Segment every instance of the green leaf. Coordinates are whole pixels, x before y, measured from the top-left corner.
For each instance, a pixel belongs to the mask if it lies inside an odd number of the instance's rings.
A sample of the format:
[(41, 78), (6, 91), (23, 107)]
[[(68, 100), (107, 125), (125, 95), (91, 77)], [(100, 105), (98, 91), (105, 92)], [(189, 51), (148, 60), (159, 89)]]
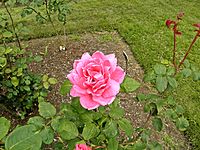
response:
[(165, 65), (169, 65), (170, 63), (170, 61), (166, 59), (162, 59), (161, 62), (161, 64)]
[[(0, 56), (3, 56), (5, 53), (5, 47), (1, 46), (0, 47)], [(0, 62), (2, 58), (3, 57), (0, 57)]]
[(137, 96), (138, 101), (142, 101), (151, 100), (156, 100), (160, 97), (158, 95), (154, 94), (147, 94), (139, 93)]
[[(67, 146), (68, 150), (75, 150), (76, 143), (77, 144), (81, 143), (84, 144), (86, 143), (82, 143), (85, 141), (82, 141), (78, 138), (77, 138), (67, 141)], [(59, 150), (66, 150), (66, 148), (62, 148), (64, 149), (56, 149)]]
[(168, 83), (167, 78), (166, 77), (158, 76), (156, 79), (156, 87), (159, 92), (164, 92), (166, 90)]
[(141, 136), (141, 140), (146, 143), (149, 141), (151, 133), (150, 129), (141, 129), (142, 132), (140, 138)]
[(182, 114), (186, 111), (184, 109), (181, 105), (177, 105), (175, 110), (177, 114), (181, 115)]
[(80, 118), (83, 123), (92, 123), (93, 122), (93, 118), (92, 113), (88, 112), (85, 113), (81, 114), (80, 113)]
[(48, 75), (43, 75), (42, 80), (44, 82), (46, 82), (48, 78)]
[(176, 122), (176, 126), (180, 131), (184, 131), (187, 130), (188, 126), (189, 128), (189, 123), (187, 119), (183, 117), (179, 118), (178, 118)]
[(33, 125), (38, 129), (40, 129), (44, 127), (45, 125), (45, 121), (42, 117), (38, 116), (33, 116), (35, 117), (31, 117), (28, 121), (28, 124), (32, 124)]
[(174, 110), (172, 109), (167, 109), (165, 113), (167, 117), (173, 120), (174, 122), (178, 117), (178, 116)]
[(7, 59), (3, 57), (0, 57), (0, 67), (3, 67), (1, 68), (5, 67), (7, 63)]
[(5, 54), (8, 54), (14, 50), (11, 48), (6, 48), (5, 50)]
[(72, 86), (71, 82), (69, 80), (65, 80), (63, 84), (61, 86), (60, 90), (60, 94), (64, 96), (65, 95), (70, 92), (70, 90)]
[(167, 99), (167, 103), (170, 105), (174, 106), (176, 103), (175, 99), (171, 96), (168, 96)]
[(108, 120), (105, 126), (105, 129), (103, 131), (107, 138), (112, 138), (116, 136), (117, 136), (118, 132), (117, 124), (113, 121), (111, 119), (109, 122)]
[(81, 106), (79, 98), (72, 98), (71, 106), (75, 109), (76, 109), (77, 112), (79, 112), (79, 114), (86, 112), (87, 112), (87, 110)]
[(12, 72), (13, 71), (9, 68), (6, 68), (5, 73), (8, 74)]
[(58, 19), (59, 21), (64, 23), (65, 21), (66, 23), (66, 14), (63, 13), (59, 13), (58, 15)]
[(162, 113), (163, 107), (167, 106), (166, 105), (166, 101), (163, 99), (158, 99), (156, 102), (157, 109), (158, 111), (158, 115), (161, 111)]
[(46, 102), (42, 102), (40, 103), (39, 104), (39, 113), (42, 117), (47, 118), (49, 118), (55, 116), (56, 112), (56, 108), (50, 103)]
[(3, 37), (8, 38), (12, 37), (12, 33), (8, 31), (4, 32), (3, 33)]
[[(54, 143), (53, 144), (53, 150), (65, 150), (66, 149), (64, 143), (60, 142), (56, 142)], [(76, 143), (73, 143), (73, 148), (71, 148), (71, 144), (72, 143), (68, 142), (68, 149), (70, 150), (74, 150), (75, 146)]]
[(121, 119), (117, 121), (119, 122), (117, 122), (119, 126), (120, 129), (124, 131), (125, 131), (126, 135), (130, 136), (128, 137), (132, 136), (133, 132), (133, 128), (129, 120), (128, 120), (124, 118)]
[(12, 83), (14, 87), (15, 85), (15, 87), (19, 85), (19, 79), (18, 81), (17, 77), (12, 77), (11, 79), (11, 83)]
[(121, 85), (121, 88), (125, 90), (125, 92), (128, 92), (126, 93), (131, 92), (132, 92), (139, 88), (140, 87), (140, 83), (135, 80), (132, 78), (127, 76), (124, 81)]
[(39, 62), (43, 60), (43, 57), (39, 55), (38, 55), (34, 57), (34, 61)]
[(146, 112), (151, 113), (152, 116), (156, 116), (158, 113), (157, 105), (155, 103), (151, 102), (152, 103), (146, 103), (144, 106), (144, 112), (145, 112), (148, 113)]
[(200, 72), (196, 72), (196, 70), (193, 74), (193, 80), (195, 81), (200, 80)]
[(156, 141), (157, 142), (152, 142), (148, 144), (148, 148), (151, 150), (163, 150), (163, 148), (161, 144), (160, 144)]
[(123, 108), (119, 107), (115, 107), (117, 108), (112, 108), (109, 113), (109, 116), (114, 119), (118, 119), (124, 116), (125, 112)]
[(117, 150), (118, 148), (118, 144), (119, 144), (117, 140), (115, 139), (117, 138), (110, 138), (108, 142), (108, 146), (107, 149), (110, 150)]
[(30, 91), (30, 87), (28, 86), (24, 86), (23, 88), (25, 89), (23, 90)]
[(19, 127), (13, 130), (13, 132), (8, 136), (6, 140), (5, 145), (6, 150), (40, 150), (42, 142), (42, 140), (39, 134), (39, 132), (37, 132), (35, 127), (32, 125), (24, 125), (26, 126)]
[(169, 76), (173, 76), (175, 73), (175, 68), (173, 67), (169, 67), (167, 70), (167, 75)]
[(113, 108), (118, 108), (120, 103), (120, 99), (118, 98), (114, 98), (116, 99), (112, 102), (113, 103), (108, 106), (112, 109)]
[(140, 92), (137, 96), (138, 101), (143, 101), (147, 100), (147, 98), (146, 94), (141, 93)]
[(45, 101), (44, 97), (40, 96), (38, 96), (38, 102), (40, 103)]
[(144, 75), (144, 80), (145, 82), (149, 82), (155, 79), (156, 79), (156, 75), (154, 71), (150, 71), (152, 72), (148, 72), (148, 73)]
[(186, 59), (183, 64), (185, 64), (183, 65), (187, 68), (190, 68), (190, 62)]
[(163, 126), (162, 120), (160, 118), (156, 117), (154, 117), (152, 121), (153, 126), (156, 130), (160, 132), (162, 130)]
[(140, 141), (136, 143), (132, 146), (127, 148), (127, 150), (145, 150), (146, 148), (146, 144)]
[(88, 125), (87, 123), (83, 129), (82, 135), (85, 140), (88, 140), (96, 136), (97, 136), (100, 131), (96, 125), (92, 123), (88, 123)]
[(176, 79), (171, 77), (167, 77), (167, 79), (169, 83), (169, 85), (173, 88), (177, 88), (177, 83)]
[(17, 72), (17, 76), (22, 76), (23, 72), (23, 68), (18, 68)]
[(51, 127), (56, 131), (58, 131), (59, 126), (61, 118), (60, 116), (57, 116), (53, 118), (51, 122)]
[(8, 133), (10, 126), (10, 121), (3, 117), (0, 117), (0, 142), (1, 140), (5, 135), (6, 137), (7, 132)]
[(31, 81), (27, 79), (26, 81), (25, 79), (25, 84), (28, 85), (32, 84), (31, 83)]
[(157, 64), (154, 66), (154, 70), (157, 75), (165, 75), (166, 73), (166, 67), (164, 65), (160, 64)]
[(57, 83), (57, 79), (53, 78), (49, 78), (48, 81), (50, 84), (56, 84)]
[(18, 2), (24, 5), (28, 3), (30, 1), (28, 0), (18, 0)]
[(50, 84), (46, 81), (42, 83), (44, 84), (43, 85), (45, 89), (49, 89)]
[(6, 0), (6, 5), (9, 5), (10, 7), (14, 7), (15, 3), (16, 5), (16, 0), (8, 0), (7, 2)]
[(58, 130), (57, 130), (59, 134), (60, 134), (62, 138), (66, 140), (70, 140), (75, 138), (77, 137), (79, 133), (77, 128), (75, 124), (72, 122), (65, 119), (62, 119), (59, 121)]
[(186, 77), (189, 77), (192, 73), (191, 69), (185, 68), (182, 70), (182, 75), (183, 73), (184, 77), (188, 78)]
[(45, 127), (40, 133), (41, 137), (42, 137), (42, 141), (46, 144), (51, 144), (52, 143), (54, 138), (54, 134), (53, 130), (49, 127)]

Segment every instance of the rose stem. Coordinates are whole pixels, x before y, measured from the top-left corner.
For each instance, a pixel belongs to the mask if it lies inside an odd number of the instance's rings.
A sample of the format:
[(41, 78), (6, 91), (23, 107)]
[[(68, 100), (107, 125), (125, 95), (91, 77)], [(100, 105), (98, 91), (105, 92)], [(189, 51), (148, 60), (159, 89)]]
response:
[(175, 70), (177, 70), (176, 61), (176, 55), (175, 57), (176, 53), (176, 32), (174, 30), (174, 42), (173, 55), (173, 64), (175, 68)]
[(193, 46), (197, 39), (200, 34), (200, 32), (198, 31), (190, 45), (184, 57), (181, 61), (178, 67), (179, 69), (180, 67), (184, 62), (188, 55), (191, 50), (192, 46)]

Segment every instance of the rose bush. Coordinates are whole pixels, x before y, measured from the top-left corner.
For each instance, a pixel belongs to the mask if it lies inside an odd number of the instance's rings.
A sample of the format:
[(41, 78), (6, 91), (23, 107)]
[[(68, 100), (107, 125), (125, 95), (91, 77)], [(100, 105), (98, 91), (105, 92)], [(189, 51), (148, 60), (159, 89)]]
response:
[(92, 149), (88, 146), (84, 144), (76, 144), (76, 149), (74, 150), (90, 150)]
[(97, 50), (91, 57), (88, 52), (83, 54), (80, 60), (75, 60), (74, 64), (73, 65), (73, 70), (67, 76), (67, 77), (73, 85), (71, 91), (70, 90), (70, 95), (74, 97), (80, 97), (80, 102), (83, 107), (89, 110), (95, 109), (96, 108), (100, 106), (104, 106), (112, 103), (119, 92), (120, 88), (120, 85), (124, 79), (125, 75), (125, 73), (121, 67), (117, 66), (117, 59), (116, 59), (114, 54), (105, 55), (101, 52)]

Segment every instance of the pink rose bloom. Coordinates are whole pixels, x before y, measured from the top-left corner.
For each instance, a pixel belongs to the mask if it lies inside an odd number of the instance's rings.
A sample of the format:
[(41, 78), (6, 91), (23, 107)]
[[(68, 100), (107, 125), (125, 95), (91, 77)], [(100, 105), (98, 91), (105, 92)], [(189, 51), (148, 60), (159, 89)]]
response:
[(96, 51), (91, 57), (88, 52), (83, 54), (80, 60), (75, 60), (74, 64), (73, 65), (73, 70), (67, 76), (67, 77), (73, 85), (71, 91), (70, 90), (70, 95), (74, 97), (80, 97), (80, 102), (83, 107), (89, 110), (95, 109), (96, 108), (100, 106), (104, 106), (112, 103), (119, 92), (120, 88), (120, 84), (122, 83), (125, 76), (125, 73), (121, 67), (117, 66), (117, 59), (116, 59), (114, 54), (106, 55), (105, 56), (102, 52)]
[(90, 150), (92, 149), (88, 146), (84, 144), (76, 144), (76, 149), (74, 150)]

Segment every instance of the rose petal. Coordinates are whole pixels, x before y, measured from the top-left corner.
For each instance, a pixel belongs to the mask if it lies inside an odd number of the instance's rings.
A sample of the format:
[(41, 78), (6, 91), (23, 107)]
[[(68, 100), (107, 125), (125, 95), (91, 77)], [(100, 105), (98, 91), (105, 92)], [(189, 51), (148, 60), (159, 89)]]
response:
[(79, 76), (83, 76), (83, 66), (84, 66), (83, 62), (79, 61), (77, 61), (76, 67), (74, 67), (76, 71), (76, 72)]
[(114, 101), (115, 97), (116, 96), (110, 97), (97, 96), (93, 96), (93, 100), (103, 106), (110, 104)]
[(109, 85), (106, 85), (109, 87), (104, 91), (103, 96), (103, 97), (108, 98), (106, 97), (111, 97), (116, 96), (119, 92), (120, 88), (120, 84), (114, 80), (110, 80), (109, 83)]
[(87, 52), (83, 54), (80, 61), (82, 61), (89, 60), (91, 57), (89, 53)]
[(74, 68), (70, 73), (70, 74), (67, 75), (67, 77), (73, 85), (74, 84), (76, 83), (76, 80), (74, 79), (77, 75), (75, 72)]
[(108, 54), (110, 55), (106, 55), (107, 60), (109, 60), (111, 69), (111, 73), (112, 72), (116, 69), (117, 63), (117, 59), (116, 59), (114, 54)]
[(100, 106), (100, 104), (94, 101), (93, 100), (91, 95), (84, 95), (80, 97), (80, 104), (86, 109), (91, 110), (96, 108)]
[(115, 65), (117, 65), (117, 60), (115, 56), (115, 54), (108, 54), (110, 55), (106, 55), (106, 57), (109, 61)]
[(98, 59), (105, 60), (106, 57), (105, 56), (102, 52), (98, 51), (96, 51), (92, 56), (92, 58), (97, 58)]
[(92, 149), (88, 146), (84, 144), (76, 144), (76, 149), (74, 150), (90, 150)]
[(77, 85), (73, 85), (73, 89), (80, 95), (83, 94), (87, 94), (87, 90), (85, 89), (83, 89)]
[(122, 68), (118, 66), (113, 73), (112, 73), (110, 78), (114, 80), (120, 84), (123, 82), (125, 75), (125, 73)]
[(74, 97), (76, 97), (80, 96), (78, 92), (77, 94), (77, 91), (72, 87), (70, 91), (70, 95)]
[(79, 77), (76, 73), (72, 72), (71, 73), (67, 75), (67, 77), (70, 81), (72, 84), (77, 85), (81, 88), (85, 88), (84, 81), (85, 83), (85, 78), (81, 77)]

